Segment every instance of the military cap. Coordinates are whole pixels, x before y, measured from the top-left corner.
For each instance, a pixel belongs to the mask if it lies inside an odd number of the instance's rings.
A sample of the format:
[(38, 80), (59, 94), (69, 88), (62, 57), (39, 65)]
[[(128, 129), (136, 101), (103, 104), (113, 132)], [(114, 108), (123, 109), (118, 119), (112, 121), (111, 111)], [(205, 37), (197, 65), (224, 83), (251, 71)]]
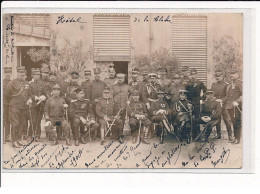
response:
[(4, 67), (4, 73), (12, 73), (12, 67)]
[(40, 73), (44, 73), (49, 74), (50, 71), (49, 68), (45, 67), (42, 67), (40, 71), (42, 72)]
[(101, 69), (99, 68), (94, 68), (94, 74), (100, 74), (101, 73)]
[(21, 73), (25, 73), (25, 67), (24, 66), (20, 66), (18, 67), (17, 68), (17, 72)]
[(191, 75), (193, 75), (197, 74), (197, 70), (193, 68), (193, 69), (190, 70)]
[(84, 71), (85, 75), (91, 75), (91, 71), (90, 70), (86, 70)]
[(157, 78), (157, 74), (153, 73), (149, 73), (148, 76), (150, 78)]
[(111, 72), (109, 73), (115, 72), (115, 70), (112, 64), (111, 66), (110, 64), (108, 72)]
[(189, 69), (189, 67), (187, 66), (182, 66), (181, 69), (183, 71), (188, 71)]
[(60, 90), (61, 89), (59, 85), (57, 84), (55, 84), (52, 88), (52, 90), (57, 89), (55, 90)]
[(117, 76), (119, 78), (124, 78), (126, 75), (122, 73), (118, 73)]
[(79, 92), (83, 91), (82, 87), (79, 87), (75, 89), (75, 93), (79, 93)]
[(56, 76), (56, 73), (54, 72), (50, 72), (50, 77), (52, 75)]
[(148, 75), (148, 72), (147, 71), (143, 71), (142, 75), (144, 76)]
[(186, 90), (179, 90), (179, 93), (182, 94), (187, 94), (189, 92)]
[(105, 87), (103, 91), (103, 93), (110, 93), (110, 89), (107, 87)]
[(79, 77), (79, 73), (75, 71), (72, 71), (70, 74), (72, 79), (78, 79)]
[(218, 77), (224, 73), (220, 70), (216, 70), (214, 75), (216, 76), (214, 77)]
[(63, 68), (59, 70), (61, 71), (59, 72), (66, 72), (67, 70)]
[(159, 70), (157, 71), (162, 72), (167, 72), (167, 68), (163, 67), (161, 67), (157, 69)]
[(136, 67), (132, 69), (132, 74), (138, 74), (139, 73), (139, 69)]
[(234, 74), (234, 73), (238, 73), (238, 69), (236, 68), (232, 68), (229, 72), (229, 73)]
[(180, 79), (181, 77), (179, 73), (176, 73), (173, 78), (174, 79)]
[(215, 92), (213, 90), (209, 89), (206, 91), (206, 95), (213, 94)]
[(39, 68), (31, 68), (31, 71), (32, 75), (39, 75), (40, 73), (40, 72)]
[(164, 94), (165, 92), (161, 90), (160, 90), (156, 93), (159, 95), (160, 94)]

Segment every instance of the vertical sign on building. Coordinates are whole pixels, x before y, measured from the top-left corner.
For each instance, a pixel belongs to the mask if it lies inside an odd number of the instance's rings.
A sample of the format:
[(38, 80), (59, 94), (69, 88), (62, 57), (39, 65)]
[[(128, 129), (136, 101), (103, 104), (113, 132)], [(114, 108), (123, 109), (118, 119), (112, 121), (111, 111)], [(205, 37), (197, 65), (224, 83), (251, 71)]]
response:
[(207, 17), (202, 15), (175, 14), (172, 19), (172, 51), (177, 57), (181, 63), (181, 66), (189, 66), (189, 68), (196, 68), (198, 72), (198, 79), (202, 81), (206, 84), (207, 82)]

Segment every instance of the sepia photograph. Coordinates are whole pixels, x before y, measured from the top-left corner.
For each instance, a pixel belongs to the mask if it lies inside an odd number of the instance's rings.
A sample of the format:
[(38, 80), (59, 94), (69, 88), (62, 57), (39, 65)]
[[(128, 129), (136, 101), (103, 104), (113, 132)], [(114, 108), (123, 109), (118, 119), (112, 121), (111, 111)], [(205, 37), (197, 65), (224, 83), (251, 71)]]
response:
[(179, 12), (177, 8), (173, 13), (164, 12), (136, 13), (124, 11), (120, 13), (114, 12), (79, 13), (75, 12), (67, 13), (44, 12), (34, 13), (6, 13), (2, 15), (2, 97), (1, 131), (2, 135), (2, 168), (7, 172), (14, 170), (101, 169), (124, 169), (241, 169), (243, 165), (243, 43), (244, 13), (214, 12)]

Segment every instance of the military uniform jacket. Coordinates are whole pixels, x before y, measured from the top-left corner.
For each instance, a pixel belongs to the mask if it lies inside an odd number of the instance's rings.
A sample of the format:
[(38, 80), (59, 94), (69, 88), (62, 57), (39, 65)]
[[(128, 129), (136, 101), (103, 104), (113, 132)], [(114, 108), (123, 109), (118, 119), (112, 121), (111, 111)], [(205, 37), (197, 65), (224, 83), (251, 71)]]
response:
[(3, 101), (4, 105), (8, 105), (8, 101), (9, 101), (6, 97), (6, 91), (8, 84), (12, 81), (9, 79), (5, 78), (3, 81)]
[(190, 101), (186, 99), (187, 100), (179, 100), (175, 102), (174, 110), (178, 113), (189, 113), (188, 104), (191, 104), (191, 101)]
[(131, 117), (135, 117), (136, 114), (143, 115), (145, 115), (147, 118), (148, 113), (147, 109), (144, 103), (140, 102), (131, 102), (128, 107), (127, 110), (127, 114)]
[[(242, 94), (242, 81), (238, 80), (236, 81), (232, 84), (230, 84), (227, 86), (226, 95), (222, 100), (225, 108), (228, 109), (232, 109), (234, 108), (233, 103), (233, 101), (240, 102)], [(240, 105), (241, 107), (241, 104)]]
[(38, 97), (43, 95), (43, 96), (47, 97), (46, 92), (44, 89), (44, 87), (43, 83), (39, 80), (40, 81), (32, 81), (29, 85), (29, 96), (32, 100), (33, 101), (32, 106), (32, 107), (36, 107), (38, 105), (36, 105), (39, 101), (37, 100), (36, 102), (35, 98), (36, 96)]
[(60, 90), (60, 95), (61, 97), (65, 97), (66, 91), (67, 93), (67, 88), (69, 87), (70, 83), (70, 82), (64, 80), (60, 80), (58, 83), (58, 85), (59, 85), (61, 89)]
[[(212, 99), (206, 100), (203, 102), (201, 112), (201, 116), (207, 116), (211, 117), (212, 120), (215, 120), (220, 119), (222, 110), (221, 107), (220, 103), (218, 102), (216, 102), (216, 98), (214, 96)], [(215, 112), (213, 115), (213, 111)]]
[(91, 81), (85, 81), (81, 83), (81, 87), (84, 89), (85, 94), (85, 98), (90, 100), (91, 98), (91, 89), (92, 85), (91, 87)]
[(113, 97), (116, 101), (117, 103), (117, 107), (116, 111), (118, 111), (120, 109), (125, 109), (127, 105), (128, 97), (129, 93), (129, 89), (128, 85), (124, 84), (120, 84), (116, 83), (118, 84), (113, 85), (111, 89), (111, 93)]
[(65, 99), (67, 104), (69, 105), (71, 102), (72, 101), (77, 99), (76, 93), (74, 92), (76, 88), (77, 87), (72, 86), (68, 86), (70, 87), (67, 87), (67, 92), (65, 94)]
[(174, 107), (174, 103), (178, 101), (179, 100), (179, 96), (180, 96), (179, 90), (182, 90), (186, 88), (181, 84), (177, 85), (173, 83), (172, 83), (166, 92), (170, 97), (169, 102), (170, 107), (172, 108)]
[(150, 101), (154, 101), (158, 99), (158, 95), (157, 93), (160, 89), (161, 91), (161, 87), (160, 85), (155, 83), (156, 84), (151, 85), (153, 84), (149, 83), (148, 84), (147, 83), (143, 89), (143, 102), (146, 103)]
[(169, 115), (171, 111), (167, 102), (163, 101), (155, 101), (157, 102), (152, 102), (151, 105), (149, 112), (149, 115), (153, 116), (157, 114), (155, 113), (159, 110), (166, 110), (168, 113)]
[(21, 81), (17, 79), (15, 79), (9, 83), (6, 89), (6, 93), (5, 97), (8, 101), (9, 99), (9, 105), (12, 106), (13, 106), (18, 109), (26, 109), (27, 107), (26, 103), (29, 98), (29, 83), (26, 81)]
[(111, 119), (118, 113), (115, 112), (116, 108), (116, 104), (115, 100), (111, 98), (105, 99), (106, 98), (101, 98), (101, 100), (100, 98), (96, 104), (96, 113), (98, 117), (99, 118), (104, 119), (105, 115), (106, 116)]
[(52, 87), (56, 84), (58, 84), (56, 82), (52, 82), (44, 80), (42, 80), (43, 87), (47, 98), (49, 98), (51, 95)]
[[(207, 88), (205, 87), (204, 83), (198, 80), (193, 81), (191, 80), (187, 83), (186, 88), (187, 92), (188, 90), (188, 101), (189, 99), (192, 103), (193, 104), (200, 104), (200, 100), (205, 98), (205, 93)], [(201, 91), (202, 89), (203, 93), (203, 97), (200, 97)]]
[(228, 84), (223, 81), (219, 82), (216, 82), (212, 84), (212, 89), (211, 87), (212, 91), (213, 89), (214, 95), (217, 99), (221, 99), (225, 97), (226, 96), (226, 92)]
[(157, 81), (160, 86), (161, 86), (163, 91), (167, 91), (169, 88), (171, 84), (171, 80), (165, 78), (163, 79), (158, 79)]
[(44, 111), (45, 115), (51, 117), (57, 118), (61, 118), (64, 117), (64, 109), (63, 105), (66, 104), (65, 99), (61, 97), (57, 97), (51, 96), (52, 97), (48, 98), (45, 104)]
[(140, 97), (141, 95), (141, 88), (142, 90), (141, 82), (137, 81), (132, 81), (128, 84), (129, 86), (129, 92), (130, 96), (133, 92), (138, 92)]
[(99, 80), (100, 81), (93, 80), (91, 86), (91, 102), (94, 103), (96, 99), (98, 99), (102, 97), (103, 97), (103, 91), (106, 86), (106, 85), (103, 81)]
[(104, 79), (105, 84), (106, 82), (107, 87), (111, 88), (111, 87), (117, 83), (117, 79), (115, 78), (108, 78)]
[(95, 118), (94, 117), (90, 101), (87, 99), (80, 100), (76, 99), (77, 100), (72, 100), (70, 105), (69, 108), (69, 117), (72, 118), (80, 118), (81, 116), (85, 118), (85, 117), (90, 116), (91, 118)]

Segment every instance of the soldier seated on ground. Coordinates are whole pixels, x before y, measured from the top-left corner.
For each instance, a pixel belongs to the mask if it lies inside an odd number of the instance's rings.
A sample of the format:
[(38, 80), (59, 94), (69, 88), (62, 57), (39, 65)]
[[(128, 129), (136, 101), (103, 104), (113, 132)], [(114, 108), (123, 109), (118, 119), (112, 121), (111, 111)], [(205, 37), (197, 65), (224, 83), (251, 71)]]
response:
[[(205, 124), (204, 129), (198, 139), (204, 142), (207, 142), (210, 135), (212, 131), (212, 128), (218, 124), (220, 119), (221, 119), (221, 112), (222, 112), (220, 103), (216, 101), (217, 99), (215, 98), (212, 90), (207, 90), (206, 93), (206, 99), (202, 105), (201, 114), (201, 118), (197, 119), (196, 122), (198, 122), (200, 124)], [(203, 135), (205, 131), (205, 136), (203, 140), (202, 133)]]
[(171, 109), (170, 109), (168, 104), (164, 100), (164, 92), (162, 91), (158, 91), (157, 94), (158, 94), (158, 98), (156, 101), (152, 101), (151, 104), (150, 108), (149, 113), (151, 117), (150, 118), (153, 123), (155, 123), (159, 124), (159, 128), (156, 132), (157, 135), (161, 137), (160, 140), (161, 145), (163, 142), (163, 137), (164, 131), (163, 127), (166, 120), (168, 120), (168, 117), (171, 113)]
[[(140, 139), (137, 141), (141, 140), (141, 135), (142, 133), (143, 135), (142, 142), (145, 144), (149, 144), (148, 139), (147, 141), (149, 129), (152, 123), (151, 122), (147, 117), (147, 110), (145, 104), (139, 101), (139, 93), (140, 92), (136, 91), (132, 93), (132, 100), (129, 105), (127, 111), (128, 116), (129, 114), (129, 123), (131, 130), (132, 142), (135, 144), (138, 136)], [(143, 130), (141, 129), (143, 126)]]
[(184, 90), (180, 90), (179, 92), (180, 94), (180, 98), (175, 104), (175, 111), (177, 116), (174, 122), (174, 129), (176, 136), (177, 134), (181, 142), (184, 138), (185, 138), (188, 144), (190, 143), (191, 139), (191, 112), (193, 108), (191, 103), (188, 99), (187, 101), (187, 95), (188, 91)]
[[(84, 99), (85, 95), (84, 90), (80, 87), (78, 87), (75, 91), (77, 98), (76, 100), (72, 100), (70, 105), (69, 108), (69, 115), (71, 123), (72, 130), (74, 131), (73, 136), (74, 134), (75, 144), (77, 146), (79, 146), (79, 139), (81, 139), (81, 142), (81, 143), (86, 144), (85, 137), (87, 134), (87, 130), (81, 131), (80, 130), (80, 126), (84, 125), (85, 127), (86, 128), (90, 128), (88, 129), (92, 134), (96, 134), (95, 133), (99, 127), (99, 124), (94, 120), (94, 116), (90, 102), (88, 99)], [(80, 131), (81, 133), (81, 138), (80, 137)]]
[[(56, 85), (53, 86), (52, 91), (52, 96), (46, 101), (44, 111), (46, 120), (45, 127), (46, 133), (50, 134), (49, 135), (50, 140), (53, 141), (52, 145), (58, 145), (58, 139), (55, 133), (54, 129), (56, 129), (57, 134), (58, 132), (59, 131), (63, 131), (65, 137), (66, 143), (66, 145), (71, 146), (71, 144), (69, 138), (69, 134), (70, 126), (68, 122), (65, 118), (65, 110), (68, 106), (66, 103), (64, 98), (60, 97), (60, 86), (56, 84)], [(57, 129), (61, 128), (61, 130)]]
[(111, 97), (110, 90), (109, 88), (105, 88), (103, 91), (103, 98), (99, 99), (96, 104), (96, 111), (98, 119), (99, 124), (100, 124), (101, 144), (102, 146), (104, 143), (105, 137), (107, 133), (111, 130), (113, 137), (113, 139), (116, 139), (120, 133), (119, 130), (123, 129), (123, 122), (120, 118), (120, 117), (119, 113), (117, 116), (115, 105), (116, 107), (116, 101), (112, 98)]

